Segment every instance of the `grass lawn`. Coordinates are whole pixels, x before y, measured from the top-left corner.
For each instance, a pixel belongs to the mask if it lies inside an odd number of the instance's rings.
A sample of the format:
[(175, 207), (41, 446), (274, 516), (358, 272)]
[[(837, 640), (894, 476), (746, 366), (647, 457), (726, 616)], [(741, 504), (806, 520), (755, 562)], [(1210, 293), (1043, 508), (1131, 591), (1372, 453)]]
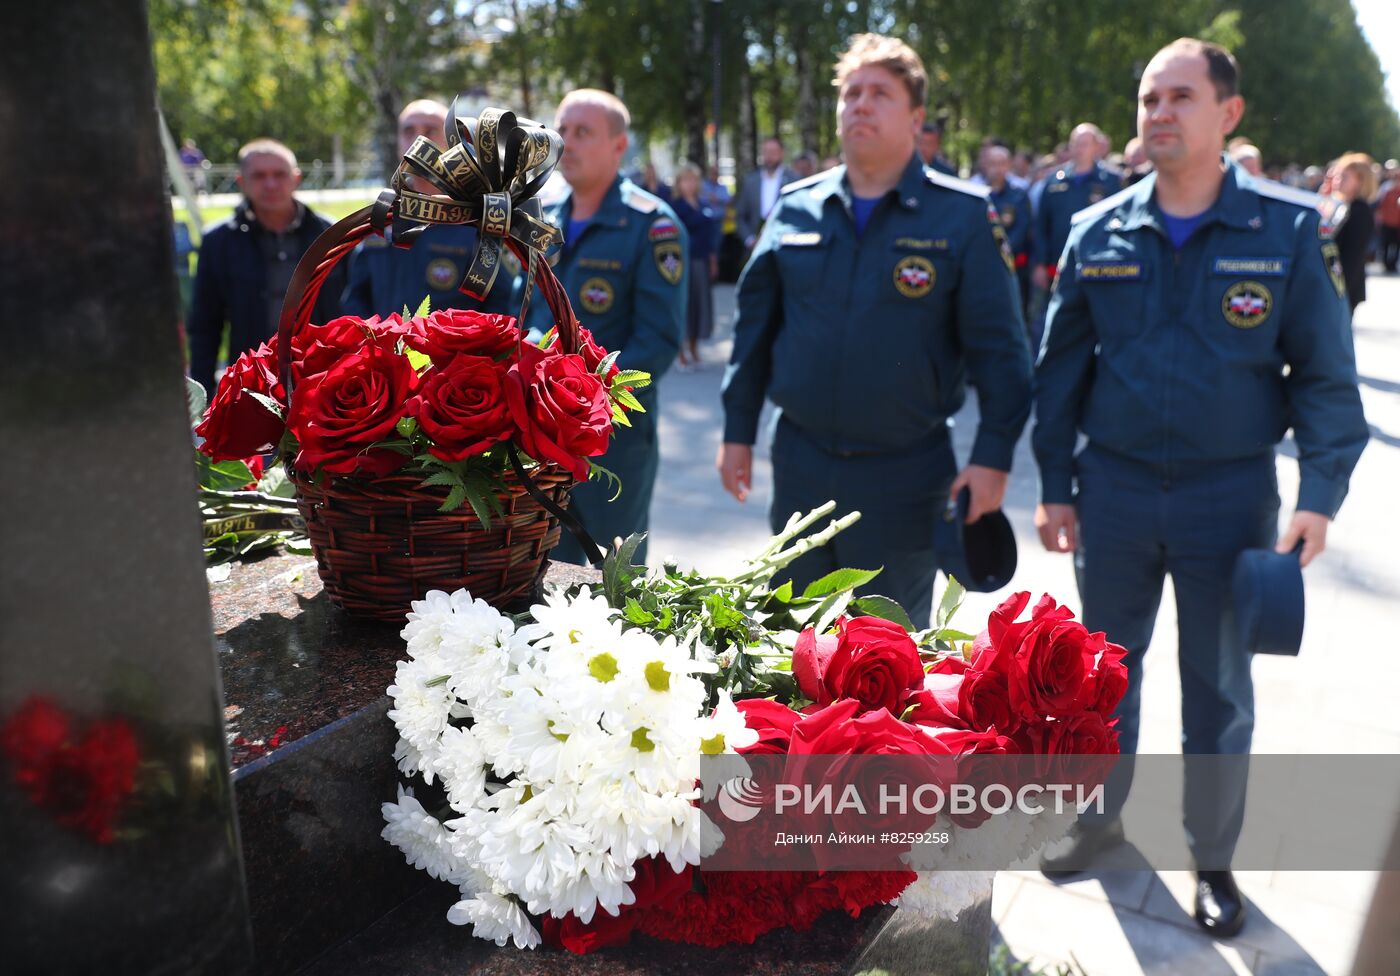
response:
[[(324, 201), (310, 203), (311, 208), (322, 216), (334, 222), (373, 202), (378, 191), (367, 191), (363, 198)], [(233, 214), (233, 206), (201, 208), (200, 215), (204, 227), (226, 220)], [(174, 220), (187, 222), (189, 217), (187, 209), (178, 201), (173, 207)]]

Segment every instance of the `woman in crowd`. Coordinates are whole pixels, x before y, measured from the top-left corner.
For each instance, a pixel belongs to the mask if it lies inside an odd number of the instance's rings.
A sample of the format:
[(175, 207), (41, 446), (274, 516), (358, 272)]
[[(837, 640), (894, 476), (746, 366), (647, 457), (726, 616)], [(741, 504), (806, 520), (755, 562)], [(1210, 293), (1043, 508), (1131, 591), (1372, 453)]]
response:
[(1374, 234), (1375, 219), (1371, 204), (1378, 190), (1374, 162), (1368, 154), (1353, 152), (1344, 155), (1333, 163), (1328, 172), (1331, 194), (1349, 205), (1348, 214), (1335, 235), (1349, 302), (1352, 312), (1366, 297), (1366, 265)]
[(712, 283), (718, 272), (718, 231), (722, 216), (705, 205), (701, 198), (702, 188), (701, 170), (694, 163), (686, 162), (680, 167), (673, 184), (672, 208), (687, 229), (690, 246), (690, 259), (686, 340), (679, 357), (678, 368), (687, 371), (699, 368), (702, 363), (698, 347), (699, 342), (710, 337), (713, 327)]

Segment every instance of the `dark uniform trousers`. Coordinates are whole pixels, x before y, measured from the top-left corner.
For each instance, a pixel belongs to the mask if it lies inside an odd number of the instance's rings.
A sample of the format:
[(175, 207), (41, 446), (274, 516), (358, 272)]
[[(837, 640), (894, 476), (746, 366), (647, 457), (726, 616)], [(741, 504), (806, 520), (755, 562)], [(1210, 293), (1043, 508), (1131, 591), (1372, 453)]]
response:
[(1083, 622), (1090, 631), (1103, 631), (1127, 649), (1128, 689), (1116, 712), (1123, 760), (1106, 787), (1104, 816), (1084, 818), (1091, 821), (1115, 817), (1125, 802), (1133, 773), (1132, 753), (1137, 752), (1143, 661), (1152, 634), (1166, 576), (1171, 575), (1178, 611), (1183, 753), (1242, 757), (1223, 766), (1204, 762), (1187, 765), (1185, 828), (1188, 841), (1200, 865), (1228, 866), (1243, 820), (1247, 761), (1255, 719), (1249, 654), (1236, 635), (1230, 586), (1235, 561), (1241, 550), (1274, 545), (1280, 505), (1273, 452), (1230, 462), (1189, 463), (1165, 467), (1143, 463), (1089, 444), (1076, 458), (1079, 541), (1074, 564), (1083, 606)]
[(802, 556), (788, 567), (797, 593), (811, 582), (839, 568), (884, 569), (865, 589), (897, 600), (920, 628), (929, 623), (936, 570), (933, 548), (934, 526), (946, 507), (950, 485), (957, 471), (956, 460), (947, 430), (936, 433), (924, 443), (903, 451), (833, 454), (791, 422), (779, 416), (772, 447), (774, 490), (769, 522), (776, 534), (793, 512), (806, 512), (832, 499), (839, 503), (832, 519), (860, 510), (862, 532), (847, 530), (827, 545)]
[[(571, 492), (570, 511), (578, 517), (596, 543), (606, 551), (614, 538), (649, 532), (649, 515), (660, 455), (657, 422), (660, 410), (657, 387), (651, 386), (635, 392), (647, 413), (630, 413), (631, 427), (617, 427), (608, 452), (596, 460), (600, 465), (621, 476), (623, 482), (620, 494), (615, 483), (602, 479), (594, 479), (576, 486)], [(569, 531), (563, 531), (559, 544), (551, 551), (551, 560), (583, 565), (589, 563), (580, 543)], [(636, 558), (644, 561), (646, 552), (644, 540)]]

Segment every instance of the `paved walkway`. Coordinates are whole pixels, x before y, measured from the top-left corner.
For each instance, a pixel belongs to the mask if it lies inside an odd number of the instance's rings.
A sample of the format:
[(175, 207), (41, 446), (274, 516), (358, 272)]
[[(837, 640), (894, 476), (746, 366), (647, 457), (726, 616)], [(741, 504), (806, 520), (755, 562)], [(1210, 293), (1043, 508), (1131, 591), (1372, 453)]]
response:
[[(1300, 659), (1260, 659), (1255, 666), (1257, 714), (1256, 753), (1336, 752), (1340, 741), (1353, 752), (1400, 752), (1400, 710), (1394, 707), (1400, 658), (1395, 632), (1400, 566), (1389, 554), (1400, 551), (1400, 521), (1395, 518), (1400, 468), (1400, 278), (1373, 276), (1354, 327), (1362, 390), (1373, 438), (1357, 469), (1348, 501), (1330, 534), (1328, 552), (1307, 571), (1308, 621)], [(1347, 973), (1375, 879), (1374, 874), (1302, 872), (1240, 873), (1240, 884), (1253, 907), (1248, 926), (1235, 939), (1217, 943), (1201, 934), (1190, 917), (1192, 880), (1187, 872), (1105, 875), (1054, 886), (1034, 872), (1003, 872), (997, 879), (994, 912), (1001, 936), (1016, 957), (1040, 965), (1076, 962), (1088, 976), (1151, 974), (1294, 976)], [(721, 571), (758, 549), (768, 533), (766, 514), (771, 480), (765, 444), (757, 449), (755, 490), (743, 506), (722, 492), (713, 465), (720, 429), (718, 389), (728, 345), (733, 288), (717, 289), (718, 330), (708, 352), (710, 367), (698, 373), (667, 375), (662, 395), (663, 458), (653, 510), (652, 561), (671, 556), (683, 565)], [(1078, 609), (1069, 557), (1043, 552), (1031, 522), (1037, 483), (1026, 438), (1022, 438), (1006, 506), (1019, 538), (1021, 561), (1015, 585), (1049, 593)], [(1145, 670), (1141, 751), (1168, 754), (1179, 750), (1180, 731), (1174, 607), (1169, 586)], [(959, 616), (963, 628), (976, 630), (1005, 593), (972, 596)], [(1297, 489), (1296, 467), (1286, 443), (1280, 452), (1279, 477), (1286, 508)], [(966, 459), (976, 408), (966, 408), (956, 438), (960, 457)], [(1325, 660), (1346, 658), (1347, 666), (1330, 675), (1319, 667)]]

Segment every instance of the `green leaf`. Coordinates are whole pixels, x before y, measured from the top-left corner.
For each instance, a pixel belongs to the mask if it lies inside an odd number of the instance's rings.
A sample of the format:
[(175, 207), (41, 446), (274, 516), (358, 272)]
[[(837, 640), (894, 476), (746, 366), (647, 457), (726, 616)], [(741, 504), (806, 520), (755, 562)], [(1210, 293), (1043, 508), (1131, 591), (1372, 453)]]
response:
[(949, 576), (935, 615), (935, 629), (941, 629), (945, 628), (956, 612), (965, 596), (966, 590), (954, 577)]
[(428, 355), (410, 347), (405, 347), (404, 354), (408, 359), (415, 372), (422, 372), (427, 366), (431, 364), (431, 359)]
[(590, 481), (600, 474), (610, 485), (615, 485), (615, 489), (608, 502), (614, 501), (621, 495), (623, 487), (622, 481), (617, 475), (594, 460), (590, 459)]
[(631, 420), (627, 417), (627, 412), (615, 401), (611, 403), (611, 413), (613, 422), (619, 426), (632, 427)]
[(811, 598), (822, 597), (841, 592), (848, 591), (872, 581), (882, 570), (839, 569), (809, 584), (804, 590), (802, 596)]
[(285, 417), (285, 408), (280, 402), (271, 397), (254, 390), (244, 390), (244, 392), (251, 396), (265, 408), (281, 420)]
[(266, 468), (263, 476), (258, 483), (258, 491), (266, 495), (282, 498), (295, 498), (295, 486), (287, 476), (285, 468), (281, 465), (272, 465)]
[(915, 628), (907, 613), (899, 603), (892, 599), (881, 595), (869, 595), (852, 600), (851, 607), (863, 615), (887, 620), (897, 623), (911, 633)]
[(397, 421), (395, 428), (396, 432), (405, 439), (411, 439), (417, 431), (418, 425), (417, 420), (413, 417), (406, 416)]
[(621, 370), (612, 378), (611, 387), (628, 386), (639, 388), (651, 384), (651, 373), (639, 370)]
[(611, 395), (614, 401), (620, 404), (630, 411), (641, 413), (647, 412), (640, 402), (631, 391), (624, 387), (616, 387), (611, 390)]
[(843, 590), (832, 594), (824, 600), (813, 617), (814, 625), (818, 634), (825, 633), (830, 627), (837, 617), (843, 613), (851, 598), (849, 590)]
[(236, 491), (255, 481), (251, 471), (243, 461), (232, 460), (212, 463), (203, 455), (198, 455), (204, 463), (200, 464), (200, 487), (221, 491)]
[(605, 356), (600, 362), (594, 373), (601, 377), (605, 377), (615, 363), (620, 351), (613, 351)]
[(191, 426), (196, 426), (202, 421), (208, 402), (208, 396), (202, 385), (193, 379), (186, 376), (187, 402)]
[(624, 614), (627, 620), (640, 626), (653, 623), (656, 619), (655, 615), (644, 609), (633, 597), (629, 596), (626, 600)]
[(421, 482), (420, 486), (425, 487), (440, 486), (449, 487), (462, 486), (462, 480), (455, 472), (448, 470), (439, 470), (430, 475)]
[(405, 303), (402, 308), (401, 315), (401, 319), (407, 320), (413, 317), (407, 304)]
[(456, 484), (451, 489), (443, 504), (437, 509), (441, 512), (447, 512), (454, 511), (459, 508), (467, 498), (467, 493), (465, 487), (460, 484)]
[(775, 602), (783, 604), (787, 604), (791, 602), (793, 597), (793, 585), (791, 579), (789, 579), (776, 589), (770, 593), (769, 598), (770, 602)]
[(308, 540), (304, 538), (289, 538), (284, 541), (284, 548), (290, 553), (298, 555), (313, 555), (313, 550)]
[(953, 629), (945, 628), (933, 632), (932, 639), (951, 642), (956, 641), (957, 642), (976, 640), (976, 635)]
[(420, 318), (429, 315), (430, 311), (430, 296), (426, 294), (413, 316), (415, 318)]
[(604, 595), (610, 606), (621, 609), (625, 606), (624, 589), (630, 586), (636, 568), (632, 562), (637, 549), (645, 537), (643, 533), (634, 533), (626, 538), (617, 548), (606, 555), (602, 569)]

